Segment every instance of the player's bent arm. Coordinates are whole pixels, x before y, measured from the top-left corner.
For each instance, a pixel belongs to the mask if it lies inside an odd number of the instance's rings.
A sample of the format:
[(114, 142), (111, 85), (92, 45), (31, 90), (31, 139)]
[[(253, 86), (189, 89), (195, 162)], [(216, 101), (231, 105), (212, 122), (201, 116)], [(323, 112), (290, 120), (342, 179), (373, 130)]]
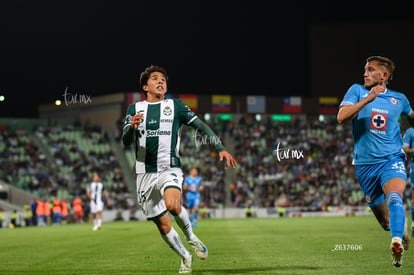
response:
[(409, 146), (405, 145), (403, 147), (403, 151), (407, 154), (409, 154), (413, 152), (413, 148), (412, 150)]
[(355, 104), (349, 105), (341, 105), (337, 115), (337, 123), (342, 124), (349, 120), (354, 118), (359, 112), (362, 108), (366, 106), (369, 102), (365, 97), (364, 99), (360, 101)]
[(121, 139), (124, 146), (127, 147), (134, 141), (134, 134), (136, 127), (135, 125), (134, 127), (134, 116), (136, 113), (135, 108), (135, 104), (131, 104), (128, 108), (124, 120)]
[(133, 126), (132, 128), (132, 124), (125, 124), (123, 128), (122, 137), (122, 142), (125, 147), (127, 147), (133, 142), (134, 138), (134, 132), (135, 130)]
[(358, 112), (359, 111), (355, 111), (355, 108), (350, 108), (355, 105), (343, 105), (339, 107), (339, 110), (337, 116), (337, 121), (339, 124), (343, 124), (344, 123), (350, 119), (354, 118)]
[(190, 126), (195, 129), (199, 130), (203, 137), (204, 138), (209, 141), (209, 144), (215, 147), (215, 149), (219, 152), (225, 151), (225, 147), (223, 145), (220, 140), (210, 127), (198, 118), (197, 118), (188, 126)]

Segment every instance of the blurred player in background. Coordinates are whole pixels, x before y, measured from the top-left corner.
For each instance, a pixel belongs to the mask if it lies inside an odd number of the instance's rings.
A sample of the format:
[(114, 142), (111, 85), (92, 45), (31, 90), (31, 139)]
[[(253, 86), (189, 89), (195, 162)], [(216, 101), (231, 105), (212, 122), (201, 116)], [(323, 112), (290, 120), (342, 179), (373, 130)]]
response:
[(84, 212), (83, 207), (83, 202), (80, 196), (78, 195), (73, 199), (72, 204), (72, 209), (75, 223), (82, 223), (84, 218), (83, 216)]
[(52, 201), (52, 223), (56, 225), (61, 224), (61, 201), (59, 198), (55, 197)]
[(194, 167), (190, 169), (189, 174), (184, 178), (183, 187), (184, 192), (185, 190), (186, 204), (187, 208), (189, 212), (189, 217), (192, 225), (194, 229), (198, 227), (198, 220), (200, 200), (200, 192), (204, 190), (203, 178), (199, 175), (198, 168)]
[(407, 177), (405, 165), (406, 156), (403, 150), (403, 139), (400, 131), (399, 118), (402, 114), (414, 119), (414, 113), (406, 96), (399, 92), (390, 89), (386, 87), (392, 78), (395, 66), (389, 58), (378, 56), (373, 56), (366, 59), (364, 70), (364, 85), (354, 84), (348, 89), (341, 103), (337, 116), (338, 123), (342, 124), (348, 120), (352, 121), (352, 129), (354, 141), (353, 163), (355, 166), (356, 174), (368, 204), (381, 226), (386, 230), (390, 230), (391, 240), (390, 248), (393, 267), (401, 267), (404, 250), (408, 249), (410, 237), (408, 233), (403, 202), (403, 195), (406, 185)]
[(178, 233), (172, 225), (169, 213), (171, 214), (183, 232), (188, 243), (193, 249), (196, 255), (201, 259), (207, 258), (208, 252), (207, 248), (193, 232), (188, 213), (182, 204), (182, 190), (183, 174), (179, 157), (180, 137), (180, 130), (183, 125), (188, 125), (209, 139), (218, 141), (211, 145), (219, 152), (219, 161), (225, 161), (225, 168), (237, 166), (234, 158), (229, 154), (213, 131), (203, 122), (179, 99), (166, 99), (168, 74), (164, 68), (157, 66), (149, 66), (140, 74), (140, 89), (146, 95), (146, 100), (133, 103), (128, 107), (123, 127), (122, 138), (123, 145), (127, 147), (134, 143), (135, 149), (136, 163), (135, 167), (136, 173), (137, 200), (140, 207), (147, 218), (155, 223), (163, 239), (181, 258), (179, 273), (192, 273), (192, 255), (185, 247)]
[(411, 214), (411, 229), (413, 237), (414, 235), (414, 128), (410, 127), (406, 129), (406, 130), (403, 137), (403, 142), (404, 140), (403, 147), (404, 151), (408, 156), (407, 160), (408, 164), (409, 172), (409, 180), (411, 187), (411, 202), (410, 206)]
[(93, 230), (96, 231), (102, 228), (102, 215), (104, 207), (104, 202), (103, 200), (105, 197), (107, 205), (110, 205), (110, 201), (108, 192), (106, 191), (98, 173), (94, 171), (93, 176), (93, 181), (89, 185), (87, 192), (87, 196), (90, 201), (90, 210), (92, 215), (93, 225)]

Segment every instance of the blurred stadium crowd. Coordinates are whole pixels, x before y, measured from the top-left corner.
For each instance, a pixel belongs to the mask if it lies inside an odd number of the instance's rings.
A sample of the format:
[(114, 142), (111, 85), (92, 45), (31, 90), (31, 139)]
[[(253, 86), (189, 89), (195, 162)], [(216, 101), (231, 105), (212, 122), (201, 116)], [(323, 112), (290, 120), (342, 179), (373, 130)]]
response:
[[(223, 122), (213, 121), (210, 125), (225, 138), (224, 142), (234, 154), (239, 164), (231, 181), (230, 190), (225, 189), (225, 179), (218, 163), (203, 163), (203, 159), (214, 160), (218, 158), (204, 158), (208, 154), (215, 154), (211, 152), (203, 152), (196, 155), (185, 164), (200, 160), (201, 173), (208, 183), (203, 195), (203, 201), (207, 207), (258, 207), (271, 208), (280, 206), (287, 207), (299, 207), (304, 211), (320, 211), (325, 210), (327, 206), (357, 206), (366, 205), (355, 176), (351, 160), (353, 146), (352, 135), (350, 125), (338, 125), (335, 116), (326, 116), (322, 119), (318, 116), (295, 116), (289, 121), (275, 121), (269, 116), (262, 116), (260, 120), (253, 115), (243, 115), (236, 121)], [(184, 137), (184, 152), (188, 155), (195, 150), (189, 143), (194, 133), (185, 132)], [(277, 147), (284, 158), (278, 160), (276, 153)], [(229, 198), (225, 198), (226, 191), (229, 192)], [(296, 151), (301, 154), (291, 154)]]
[[(198, 167), (204, 180), (205, 188), (201, 195), (201, 205), (206, 208), (233, 207), (237, 208), (256, 207), (264, 208), (287, 207), (298, 207), (303, 211), (324, 211), (329, 206), (366, 206), (365, 201), (355, 176), (354, 168), (351, 164), (353, 144), (350, 124), (338, 125), (334, 115), (323, 116), (296, 115), (287, 121), (275, 121), (271, 115), (235, 115), (231, 120), (223, 120), (213, 115), (206, 121), (213, 129), (227, 148), (237, 159), (239, 166), (235, 169), (224, 169), (210, 143), (189, 127), (183, 127), (181, 138), (181, 154), (183, 170), (186, 174), (191, 167)], [(85, 211), (87, 211), (89, 203), (86, 196), (86, 187), (91, 182), (93, 170), (99, 172), (105, 187), (110, 195), (113, 209), (136, 210), (133, 170), (135, 153), (133, 148), (123, 148), (118, 136), (105, 132), (99, 125), (72, 123), (74, 124), (34, 125), (31, 130), (18, 129), (2, 125), (0, 132), (0, 180), (29, 192), (38, 198), (51, 202), (56, 199), (66, 201), (73, 213), (73, 200), (78, 197), (82, 199)]]

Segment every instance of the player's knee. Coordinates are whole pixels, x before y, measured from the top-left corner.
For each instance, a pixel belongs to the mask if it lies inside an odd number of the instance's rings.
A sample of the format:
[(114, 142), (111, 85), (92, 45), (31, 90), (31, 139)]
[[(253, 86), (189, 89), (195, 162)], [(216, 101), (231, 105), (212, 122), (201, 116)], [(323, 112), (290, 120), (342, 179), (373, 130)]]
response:
[(174, 216), (176, 216), (180, 214), (181, 212), (181, 204), (177, 201), (169, 201), (171, 202), (166, 202), (166, 207), (169, 212)]
[(160, 233), (165, 235), (169, 233), (171, 229), (171, 224), (165, 223), (156, 223), (158, 229)]
[(181, 212), (174, 208), (170, 210), (167, 210), (174, 216), (178, 216), (180, 213)]

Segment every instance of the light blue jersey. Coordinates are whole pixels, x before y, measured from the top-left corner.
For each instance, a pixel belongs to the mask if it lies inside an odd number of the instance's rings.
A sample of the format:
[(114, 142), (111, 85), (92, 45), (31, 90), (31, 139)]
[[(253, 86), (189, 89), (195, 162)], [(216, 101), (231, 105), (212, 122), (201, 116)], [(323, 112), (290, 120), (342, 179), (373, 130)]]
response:
[[(404, 146), (408, 146), (409, 149), (414, 148), (414, 128), (410, 127), (405, 131), (403, 139)], [(411, 163), (414, 164), (414, 154), (410, 154), (411, 156)]]
[(187, 208), (191, 208), (195, 206), (199, 206), (200, 193), (199, 191), (203, 178), (200, 176), (193, 177), (189, 175), (185, 177), (184, 182), (187, 188), (186, 192), (186, 196)]
[[(403, 138), (404, 147), (407, 146), (411, 149), (412, 148), (414, 148), (414, 128), (410, 127), (405, 132)], [(414, 190), (414, 153), (410, 153), (410, 179), (412, 190)], [(414, 214), (413, 212), (413, 216), (414, 218)]]
[[(408, 100), (404, 94), (393, 90), (388, 89), (383, 93), (378, 95), (376, 99), (369, 103), (359, 111), (356, 117), (352, 119), (353, 133), (354, 143), (353, 164), (373, 164), (388, 161), (403, 154), (402, 148), (403, 146), (403, 139), (400, 131), (399, 118), (401, 114), (407, 115), (411, 113), (412, 109)], [(369, 90), (362, 85), (358, 84), (353, 84), (346, 93), (340, 105), (353, 105), (360, 101), (369, 94)]]

